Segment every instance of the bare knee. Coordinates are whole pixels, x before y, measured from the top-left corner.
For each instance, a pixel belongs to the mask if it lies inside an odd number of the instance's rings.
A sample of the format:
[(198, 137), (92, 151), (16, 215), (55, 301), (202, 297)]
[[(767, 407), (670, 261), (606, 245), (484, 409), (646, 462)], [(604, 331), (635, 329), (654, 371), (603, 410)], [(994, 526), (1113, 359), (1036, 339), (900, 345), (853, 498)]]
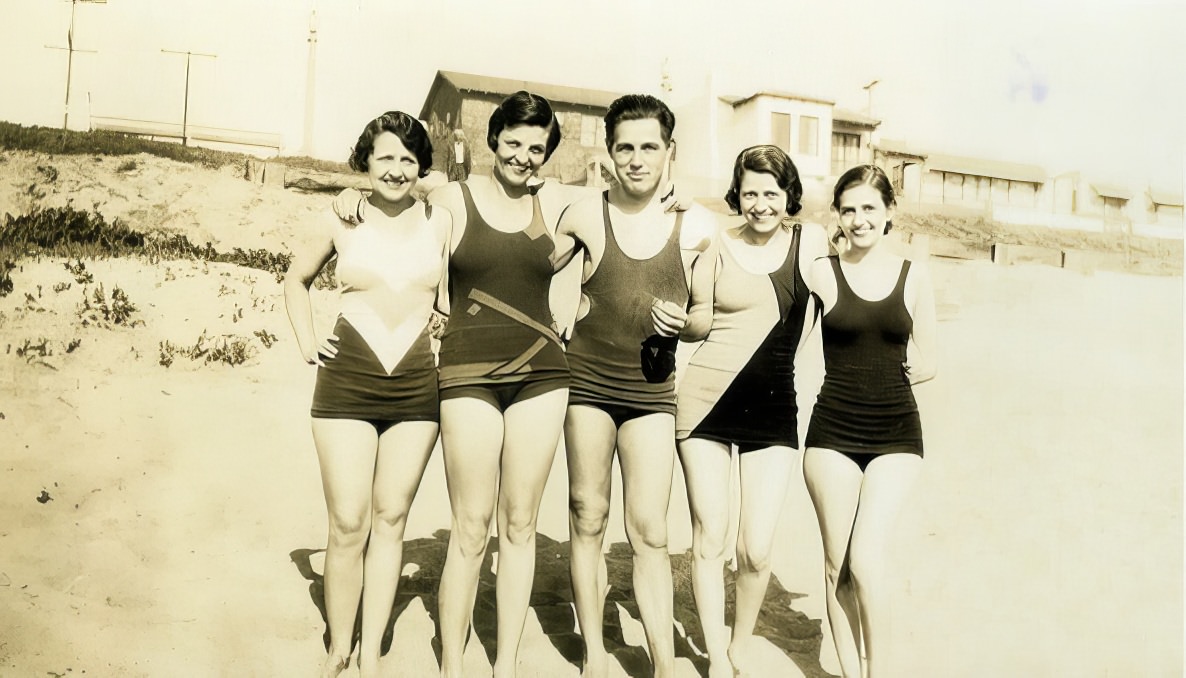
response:
[(516, 547), (531, 543), (536, 533), (537, 513), (531, 510), (517, 509), (508, 509), (501, 522), (500, 537)]
[(406, 507), (375, 507), (372, 517), (373, 530), (394, 531), (402, 532), (406, 524), (408, 512)]
[(451, 544), (455, 544), (462, 556), (468, 559), (482, 558), (486, 550), (489, 533), (489, 518), (455, 516), (453, 522), (453, 529), (450, 536)]
[(575, 536), (584, 537), (598, 537), (604, 534), (608, 520), (609, 506), (607, 501), (600, 497), (589, 497), (573, 493), (569, 505), (571, 530)]
[(826, 583), (829, 589), (835, 590), (848, 579), (848, 574), (842, 563), (838, 563), (829, 558), (825, 558), (825, 563), (824, 570)]
[(769, 570), (771, 566), (770, 561), (770, 548), (754, 547), (742, 541), (739, 545), (737, 556), (737, 564), (740, 571), (751, 573), (761, 572)]
[(727, 527), (723, 524), (715, 525), (702, 523), (694, 528), (693, 537), (693, 551), (696, 558), (704, 560), (715, 560), (723, 558), (726, 546)]
[(329, 529), (329, 541), (331, 546), (340, 549), (362, 549), (366, 542), (370, 532), (371, 526), (370, 516), (366, 513), (346, 514), (334, 512), (330, 514)]
[(666, 521), (666, 515), (656, 516), (634, 517), (627, 519), (626, 530), (628, 540), (632, 547), (636, 551), (644, 549), (657, 550), (666, 550), (668, 545), (668, 537)]

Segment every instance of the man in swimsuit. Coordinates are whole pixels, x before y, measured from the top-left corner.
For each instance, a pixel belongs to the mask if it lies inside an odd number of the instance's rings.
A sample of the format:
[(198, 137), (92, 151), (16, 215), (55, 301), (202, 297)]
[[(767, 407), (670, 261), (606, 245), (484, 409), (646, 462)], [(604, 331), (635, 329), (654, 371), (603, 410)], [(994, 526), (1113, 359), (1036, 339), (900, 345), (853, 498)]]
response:
[(716, 229), (715, 220), (701, 207), (674, 214), (665, 213), (660, 189), (673, 151), (674, 116), (665, 104), (651, 96), (629, 94), (612, 103), (606, 117), (606, 140), (618, 183), (605, 193), (573, 203), (561, 218), (557, 231), (556, 266), (563, 266), (580, 251), (581, 294), (568, 355), (571, 372), (571, 390), (564, 428), (570, 491), (571, 574), (576, 610), (586, 649), (584, 676), (605, 676), (608, 668), (602, 628), (607, 582), (602, 550), (609, 508), (612, 461), (617, 449), (622, 474), (626, 533), (633, 550), (633, 584), (657, 677), (673, 674), (672, 583), (667, 540), (667, 517), (674, 460), (674, 349), (687, 318), (691, 273)]

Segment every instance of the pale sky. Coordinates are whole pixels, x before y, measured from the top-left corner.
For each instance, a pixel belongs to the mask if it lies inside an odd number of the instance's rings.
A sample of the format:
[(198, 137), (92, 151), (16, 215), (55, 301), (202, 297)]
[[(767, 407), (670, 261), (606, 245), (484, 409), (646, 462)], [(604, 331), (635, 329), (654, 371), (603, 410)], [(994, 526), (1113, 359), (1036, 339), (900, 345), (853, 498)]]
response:
[[(675, 89), (667, 97), (698, 97), (711, 70), (720, 92), (744, 95), (760, 89), (788, 90), (833, 99), (840, 106), (860, 110), (867, 104), (862, 86), (876, 78), (872, 114), (883, 121), (879, 134), (928, 151), (1038, 164), (1052, 174), (1077, 169), (1098, 180), (1118, 182), (1139, 190), (1151, 182), (1182, 187), (1186, 109), (1186, 49), (1181, 48), (1186, 4), (1164, 0), (942, 2), (938, 0), (661, 2), (528, 0), (493, 3), (438, 0), (416, 4), (375, 0), (111, 0), (106, 4), (78, 4), (74, 46), (98, 52), (74, 54), (70, 126), (85, 128), (89, 114), (181, 122), (185, 56), (161, 53), (161, 49), (213, 53), (217, 58), (192, 58), (189, 113), (191, 124), (281, 133), (288, 153), (302, 152), (310, 11), (318, 10), (318, 32), (313, 155), (341, 160), (366, 120), (392, 107), (418, 114), (437, 69), (624, 92), (658, 93), (664, 71)], [(45, 45), (65, 46), (72, 4), (64, 0), (0, 0), (0, 119), (27, 124), (61, 126), (67, 53)]]

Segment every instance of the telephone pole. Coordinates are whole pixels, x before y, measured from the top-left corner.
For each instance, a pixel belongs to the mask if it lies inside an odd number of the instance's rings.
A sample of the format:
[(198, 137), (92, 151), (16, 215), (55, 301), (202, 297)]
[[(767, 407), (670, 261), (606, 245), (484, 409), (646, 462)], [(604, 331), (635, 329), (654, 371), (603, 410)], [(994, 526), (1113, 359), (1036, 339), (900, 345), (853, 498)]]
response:
[(185, 51), (179, 51), (162, 49), (162, 53), (177, 54), (184, 54), (186, 57), (185, 90), (183, 111), (182, 146), (188, 146), (188, 103), (191, 57), (195, 56), (212, 58), (216, 58), (218, 55)]
[(311, 13), (309, 22), (308, 43), (305, 102), (303, 145), (303, 152), (309, 156), (313, 156), (313, 143), (315, 111), (316, 62), (317, 36), (317, 14), (315, 8)]
[(106, 4), (106, 0), (71, 0), (71, 18), (67, 38), (67, 46), (63, 47), (51, 45), (45, 45), (46, 48), (63, 50), (68, 52), (68, 60), (65, 92), (63, 130), (68, 129), (68, 123), (72, 74), (73, 52), (96, 53), (96, 50), (79, 49), (74, 47), (75, 9), (79, 3)]

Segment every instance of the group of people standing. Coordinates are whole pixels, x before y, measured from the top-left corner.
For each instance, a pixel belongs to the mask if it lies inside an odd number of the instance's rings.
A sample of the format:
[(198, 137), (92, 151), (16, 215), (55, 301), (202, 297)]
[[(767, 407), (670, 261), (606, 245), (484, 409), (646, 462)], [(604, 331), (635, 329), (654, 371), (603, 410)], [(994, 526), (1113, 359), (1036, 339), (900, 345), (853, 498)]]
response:
[[(672, 576), (668, 553), (667, 512), (676, 457), (683, 464), (693, 524), (694, 591), (713, 676), (742, 670), (769, 578), (769, 556), (787, 484), (800, 465), (794, 370), (796, 349), (817, 324), (822, 328), (826, 376), (809, 427), (801, 465), (823, 534), (829, 619), (845, 676), (875, 675), (886, 626), (880, 563), (891, 518), (918, 470), (923, 440), (910, 385), (934, 376), (934, 310), (927, 272), (881, 245), (894, 209), (893, 187), (881, 169), (863, 165), (841, 176), (832, 203), (840, 224), (832, 257), (824, 228), (795, 222), (803, 187), (791, 158), (775, 146), (748, 147), (738, 156), (726, 200), (744, 221), (723, 231), (704, 209), (671, 196), (669, 175), (675, 117), (665, 104), (650, 95), (626, 95), (612, 103), (605, 119), (606, 143), (618, 182), (604, 192), (535, 178), (561, 141), (559, 123), (546, 99), (521, 90), (504, 100), (490, 117), (487, 143), (494, 157), (491, 174), (448, 183), (418, 201), (412, 188), (431, 169), (431, 145), (422, 124), (403, 112), (387, 112), (366, 125), (350, 158), (351, 167), (367, 173), (373, 190), (364, 199), (351, 190), (340, 195), (311, 244), (297, 252), (284, 284), (288, 311), (304, 361), (319, 366), (311, 413), (329, 519), (324, 580), (330, 643), (322, 675), (335, 676), (349, 663), (360, 604), (359, 672), (374, 676), (400, 573), (405, 520), (439, 432), (453, 521), (438, 597), (442, 676), (459, 676), (492, 519), (498, 522), (496, 677), (514, 675), (534, 577), (536, 525), (543, 491), (562, 434), (568, 461), (572, 592), (585, 651), (583, 675), (606, 676), (609, 662), (601, 628), (608, 585), (603, 553), (614, 455), (621, 467), (626, 534), (633, 550), (634, 591), (656, 677), (674, 675)], [(308, 290), (317, 273), (336, 255), (341, 308), (332, 335), (317, 340)], [(736, 612), (731, 636), (725, 622), (724, 543), (731, 520), (738, 520)], [(732, 447), (740, 454), (740, 517), (730, 517), (729, 474)], [(700, 343), (676, 389), (675, 350), (680, 340)], [(434, 308), (449, 318), (435, 357), (429, 331)], [(557, 319), (551, 303), (559, 298), (576, 310)]]

